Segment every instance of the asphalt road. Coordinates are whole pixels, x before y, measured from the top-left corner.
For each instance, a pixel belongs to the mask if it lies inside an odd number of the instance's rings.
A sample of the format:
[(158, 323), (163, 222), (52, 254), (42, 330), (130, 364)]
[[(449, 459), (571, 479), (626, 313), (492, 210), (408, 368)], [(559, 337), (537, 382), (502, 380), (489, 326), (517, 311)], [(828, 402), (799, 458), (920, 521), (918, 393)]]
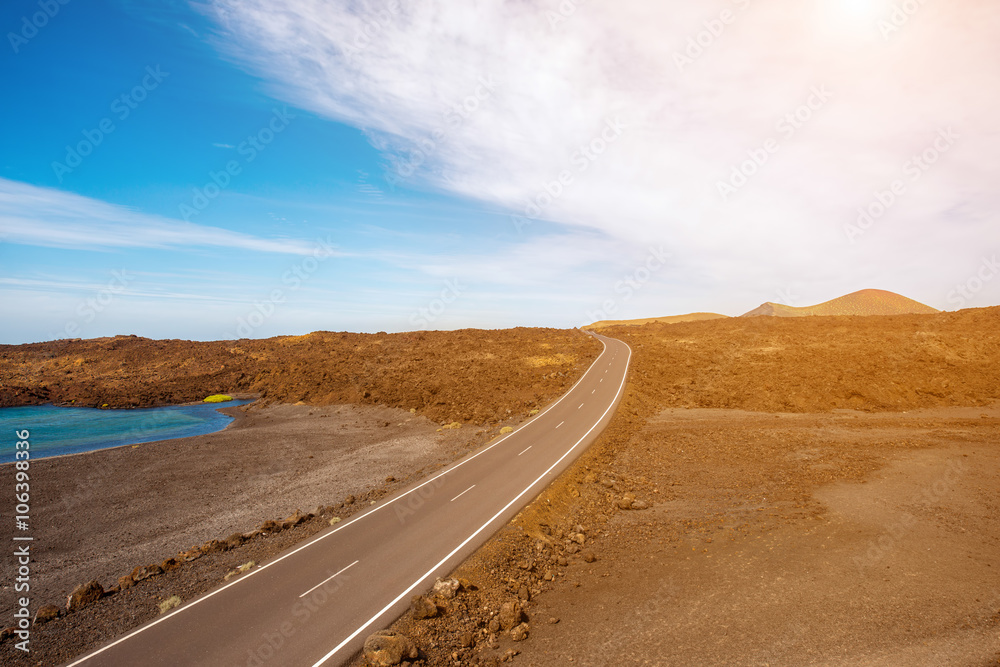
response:
[(237, 665), (255, 667), (266, 665), (329, 667), (344, 664), (360, 651), (366, 636), (389, 625), (408, 608), (410, 596), (428, 591), (438, 577), (445, 577), (545, 488), (595, 440), (611, 418), (624, 389), (631, 351), (623, 342), (599, 336), (606, 348), (573, 388), (529, 422), (432, 476), (407, 488), (227, 584), (192, 601), (69, 664), (76, 665), (212, 666)]

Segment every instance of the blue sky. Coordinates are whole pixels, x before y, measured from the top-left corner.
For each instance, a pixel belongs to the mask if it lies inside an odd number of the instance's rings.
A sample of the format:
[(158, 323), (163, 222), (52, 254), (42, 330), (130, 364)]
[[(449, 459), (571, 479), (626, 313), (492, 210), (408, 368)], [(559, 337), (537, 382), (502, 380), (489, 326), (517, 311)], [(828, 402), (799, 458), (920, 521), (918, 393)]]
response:
[(882, 0), (798, 2), (621, 3), (612, 9), (585, 3), (349, 3), (213, 0), (197, 2), (14, 0), (0, 8), (0, 118), (6, 131), (0, 144), (0, 343), (115, 335), (209, 339), (297, 334), (315, 330), (397, 331), (421, 328), (575, 326), (597, 319), (714, 311), (736, 316), (767, 300), (807, 306), (866, 286), (894, 290), (944, 310), (1000, 303), (1000, 278), (993, 280), (997, 235), (997, 11), (985, 2), (962, 2), (900, 14)]

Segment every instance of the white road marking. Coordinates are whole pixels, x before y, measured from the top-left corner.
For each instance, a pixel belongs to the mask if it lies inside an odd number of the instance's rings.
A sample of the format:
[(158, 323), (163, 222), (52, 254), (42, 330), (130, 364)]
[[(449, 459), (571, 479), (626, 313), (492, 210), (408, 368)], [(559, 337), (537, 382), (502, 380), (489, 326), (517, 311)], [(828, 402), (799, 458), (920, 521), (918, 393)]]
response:
[(532, 446), (528, 446), (528, 447), (518, 454), (518, 456), (522, 455), (523, 454), (532, 448)]
[(416, 581), (367, 621), (353, 632), (332, 650), (315, 663), (312, 667), (320, 667), (356, 637), (362, 633), (401, 600), (403, 599), (449, 560), (519, 500), (539, 482), (549, 475), (557, 466), (591, 434), (615, 406), (624, 388), (627, 378), (623, 376), (622, 382), (616, 395), (602, 415), (586, 433), (540, 476), (471, 535)]
[(315, 590), (319, 588), (359, 562), (358, 559), (351, 564), (345, 567), (319, 584), (315, 586), (299, 596), (299, 598), (304, 597)]
[(556, 427), (557, 429), (562, 426), (565, 422), (563, 421), (564, 422), (560, 422)]
[(459, 494), (453, 498), (452, 498), (450, 502), (453, 502), (466, 493), (476, 486), (475, 484)]
[(596, 390), (597, 389), (592, 390), (592, 394), (593, 394), (597, 391)]
[(603, 379), (605, 378), (600, 378), (599, 382), (603, 382)]
[(582, 408), (584, 405), (584, 403), (582, 403), (578, 406), (578, 410)]

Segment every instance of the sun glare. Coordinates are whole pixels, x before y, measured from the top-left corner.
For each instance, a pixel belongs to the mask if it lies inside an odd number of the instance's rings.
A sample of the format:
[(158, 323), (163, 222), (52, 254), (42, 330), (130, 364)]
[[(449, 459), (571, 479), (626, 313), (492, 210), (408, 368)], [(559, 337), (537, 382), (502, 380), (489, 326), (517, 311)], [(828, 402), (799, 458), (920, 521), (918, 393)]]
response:
[(872, 31), (880, 18), (884, 17), (887, 12), (887, 3), (883, 0), (819, 0), (817, 4), (819, 18), (826, 30), (843, 36), (848, 35), (860, 37)]

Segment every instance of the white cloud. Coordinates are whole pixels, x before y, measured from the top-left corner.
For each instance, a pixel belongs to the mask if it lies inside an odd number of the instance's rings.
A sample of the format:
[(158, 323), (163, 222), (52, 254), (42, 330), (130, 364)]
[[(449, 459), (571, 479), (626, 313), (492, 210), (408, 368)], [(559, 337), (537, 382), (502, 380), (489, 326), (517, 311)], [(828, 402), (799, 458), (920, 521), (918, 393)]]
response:
[[(885, 0), (845, 3), (839, 0), (739, 0), (709, 5), (681, 1), (557, 2), (452, 1), (327, 3), (322, 0), (213, 0), (210, 11), (225, 31), (224, 49), (272, 82), (276, 96), (317, 113), (367, 129), (374, 143), (404, 166), (421, 160), (414, 177), (437, 187), (521, 212), (566, 170), (573, 180), (553, 202), (542, 207), (542, 216), (574, 228), (591, 228), (631, 244), (667, 243), (691, 269), (688, 289), (713, 294), (727, 288), (749, 309), (792, 281), (803, 281), (804, 303), (865, 287), (888, 287), (945, 308), (946, 283), (973, 272), (984, 249), (996, 249), (1000, 136), (993, 128), (1000, 110), (994, 84), (1000, 74), (1000, 13), (986, 0), (928, 3), (888, 32), (894, 4)], [(895, 179), (904, 180), (907, 192), (853, 244), (844, 229)], [(778, 148), (740, 190), (724, 203), (716, 185), (772, 137)], [(932, 145), (938, 131), (949, 126), (959, 135), (953, 146), (916, 181), (905, 175), (906, 162)], [(596, 160), (573, 160), (581, 145), (596, 140), (615, 118), (626, 126)], [(816, 86), (829, 91), (829, 100), (801, 112)], [(797, 111), (809, 120), (778, 126), (780, 119)], [(692, 59), (678, 64), (678, 54), (700, 39), (704, 47), (690, 47)], [(551, 20), (560, 7), (576, 7), (570, 15)], [(456, 114), (464, 100), (472, 111)]]
[(314, 252), (316, 244), (294, 239), (272, 239), (145, 214), (128, 208), (57, 190), (0, 178), (0, 234), (5, 242), (48, 247), (97, 250), (115, 248), (150, 248), (183, 249), (212, 246), (261, 252), (306, 255)]

